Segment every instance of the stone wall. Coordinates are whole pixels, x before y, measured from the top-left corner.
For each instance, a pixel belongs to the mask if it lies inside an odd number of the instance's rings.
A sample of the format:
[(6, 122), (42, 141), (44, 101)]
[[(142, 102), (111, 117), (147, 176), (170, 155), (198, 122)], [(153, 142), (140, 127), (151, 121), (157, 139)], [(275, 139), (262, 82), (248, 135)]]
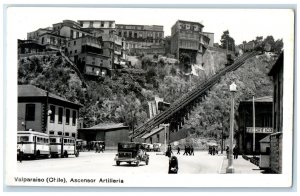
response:
[(275, 173), (282, 173), (282, 133), (275, 133), (277, 134), (272, 134), (270, 138), (270, 152), (271, 150), (270, 157), (270, 169)]

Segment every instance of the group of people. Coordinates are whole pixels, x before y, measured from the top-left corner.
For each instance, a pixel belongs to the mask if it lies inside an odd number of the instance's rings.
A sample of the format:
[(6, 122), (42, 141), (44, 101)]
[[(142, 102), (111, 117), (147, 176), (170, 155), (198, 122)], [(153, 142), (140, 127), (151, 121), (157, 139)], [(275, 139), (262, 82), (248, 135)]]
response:
[[(184, 150), (184, 154), (182, 155), (193, 155), (194, 157), (194, 149), (192, 145), (185, 145)], [(180, 149), (178, 146), (178, 150), (177, 154), (180, 154)]]
[[(233, 149), (233, 153), (234, 159), (238, 159), (239, 151), (238, 145), (237, 147), (236, 145)], [(227, 157), (229, 160), (229, 148), (227, 145), (226, 150)]]
[(209, 153), (210, 155), (214, 155), (218, 154), (218, 150), (217, 146), (210, 146), (209, 149)]
[(104, 150), (104, 145), (100, 143), (96, 143), (95, 146), (95, 152), (98, 153), (102, 152), (103, 154)]

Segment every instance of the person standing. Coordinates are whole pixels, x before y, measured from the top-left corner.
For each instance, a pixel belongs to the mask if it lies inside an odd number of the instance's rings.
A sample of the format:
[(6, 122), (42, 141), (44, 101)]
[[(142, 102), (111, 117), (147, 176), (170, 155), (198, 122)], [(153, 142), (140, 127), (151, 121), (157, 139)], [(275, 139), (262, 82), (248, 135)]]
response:
[(177, 154), (180, 154), (180, 147), (178, 145), (177, 150)]
[(238, 157), (239, 151), (237, 146), (235, 146), (233, 150), (234, 159), (238, 159)]
[(187, 146), (185, 144), (184, 153), (183, 155), (187, 155)]
[(18, 144), (17, 148), (19, 152), (19, 160), (21, 164), (22, 162), (24, 152), (24, 148), (23, 143), (22, 141), (21, 144)]
[(169, 163), (169, 167), (168, 174), (177, 174), (178, 172), (179, 167), (178, 166), (178, 160), (176, 156), (172, 156), (170, 159)]
[(227, 159), (229, 159), (229, 146), (226, 146), (226, 151)]
[(191, 144), (190, 151), (190, 155), (193, 155), (194, 157), (194, 149), (192, 145)]

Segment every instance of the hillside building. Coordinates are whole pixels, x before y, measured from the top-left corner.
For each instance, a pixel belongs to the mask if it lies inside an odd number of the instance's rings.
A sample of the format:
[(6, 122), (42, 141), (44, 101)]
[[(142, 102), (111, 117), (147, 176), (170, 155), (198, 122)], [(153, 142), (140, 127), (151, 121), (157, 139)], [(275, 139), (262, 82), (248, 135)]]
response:
[[(157, 25), (143, 25), (121, 24), (116, 24), (116, 34), (119, 36), (124, 38), (126, 42), (124, 47), (127, 52), (132, 52), (131, 50), (133, 49), (148, 48), (148, 49), (155, 45), (161, 47), (159, 48), (163, 48), (163, 43), (164, 33), (163, 26)], [(152, 50), (145, 50), (142, 52), (146, 52), (150, 51), (153, 52), (153, 48)]]
[(172, 26), (171, 33), (171, 53), (174, 54), (177, 59), (180, 59), (180, 57), (183, 53), (187, 54), (190, 58), (190, 64), (201, 64), (204, 62), (203, 61), (202, 57), (208, 46), (210, 42), (210, 38), (206, 35), (209, 33), (205, 34), (203, 32), (203, 27), (204, 27), (201, 23), (188, 21), (179, 20)]
[(94, 35), (94, 36), (98, 37), (97, 34), (99, 35), (102, 34), (115, 34), (115, 21), (113, 20), (78, 20), (78, 24), (79, 23), (81, 28), (88, 31)]

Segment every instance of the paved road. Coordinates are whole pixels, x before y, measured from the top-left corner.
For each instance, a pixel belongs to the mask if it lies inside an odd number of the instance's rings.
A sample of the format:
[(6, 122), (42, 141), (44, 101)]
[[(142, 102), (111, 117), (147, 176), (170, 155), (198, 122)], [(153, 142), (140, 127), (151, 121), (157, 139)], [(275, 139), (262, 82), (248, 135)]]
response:
[[(139, 174), (163, 174), (168, 172), (168, 157), (154, 152), (149, 152), (150, 158), (149, 165), (145, 165), (144, 161), (138, 167), (124, 163), (117, 167), (114, 159), (116, 152), (94, 153), (96, 152), (81, 152), (79, 157), (69, 156), (69, 158), (55, 158), (35, 160), (26, 160), (21, 163), (18, 162), (18, 171), (23, 172), (53, 172), (82, 173), (80, 172), (89, 173), (106, 173)], [(207, 151), (196, 151), (194, 156), (188, 156), (178, 155), (179, 169), (179, 174), (217, 174), (221, 171), (223, 159), (223, 155), (218, 155), (214, 156), (208, 155)]]

